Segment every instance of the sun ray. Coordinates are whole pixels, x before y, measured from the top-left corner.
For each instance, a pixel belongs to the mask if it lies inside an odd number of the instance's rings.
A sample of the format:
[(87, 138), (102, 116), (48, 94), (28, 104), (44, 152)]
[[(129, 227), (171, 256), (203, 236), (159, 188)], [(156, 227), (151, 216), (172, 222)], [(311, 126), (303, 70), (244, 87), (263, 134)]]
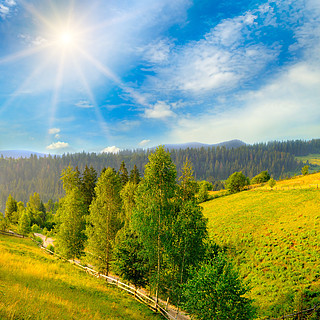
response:
[(64, 52), (63, 52), (60, 58), (59, 64), (58, 67), (58, 71), (56, 75), (56, 78), (53, 93), (51, 107), (51, 114), (49, 120), (49, 127), (52, 127), (55, 121), (55, 116), (57, 108), (60, 91), (61, 86), (63, 81), (63, 77), (65, 61), (65, 56)]
[(99, 108), (97, 104), (91, 88), (85, 76), (76, 59), (73, 59), (73, 64), (85, 89), (87, 94), (89, 98), (92, 102), (94, 107), (97, 119), (102, 130), (109, 140), (110, 140), (111, 137), (110, 132), (108, 126), (103, 117)]
[(37, 76), (41, 71), (45, 70), (45, 67), (49, 64), (53, 54), (49, 56), (41, 63), (41, 64), (37, 66), (37, 68), (33, 70), (33, 71), (23, 83), (11, 94), (9, 99), (5, 101), (0, 110), (0, 114), (4, 112), (7, 108), (11, 106), (13, 102), (17, 99), (17, 97), (21, 95), (21, 92), (23, 92), (31, 82), (35, 76)]
[(35, 17), (37, 18), (45, 25), (51, 30), (55, 30), (55, 24), (51, 22), (51, 21), (47, 19), (32, 5), (31, 5), (25, 1), (24, 0), (20, 0), (20, 2), (25, 9)]
[(47, 49), (53, 45), (53, 43), (48, 43), (43, 45), (30, 48), (21, 51), (7, 56), (0, 59), (0, 64), (2, 64), (15, 61), (26, 57), (34, 55), (46, 49)]

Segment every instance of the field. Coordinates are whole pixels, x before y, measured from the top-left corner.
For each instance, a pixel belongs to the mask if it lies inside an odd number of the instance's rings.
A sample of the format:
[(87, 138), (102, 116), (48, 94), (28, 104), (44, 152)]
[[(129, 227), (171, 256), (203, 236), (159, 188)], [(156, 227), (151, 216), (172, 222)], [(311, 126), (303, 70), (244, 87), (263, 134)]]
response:
[(317, 166), (316, 170), (317, 169), (320, 170), (320, 154), (311, 154), (307, 156), (302, 156), (296, 157), (297, 160), (302, 162), (307, 163), (307, 161), (311, 164)]
[(222, 197), (203, 203), (204, 213), (209, 220), (209, 233), (218, 244), (226, 247), (238, 267), (243, 278), (250, 282), (252, 289), (250, 295), (255, 299), (260, 315), (269, 316), (277, 316), (303, 308), (307, 306), (306, 300), (312, 305), (320, 294), (320, 192), (317, 186), (320, 182), (320, 173), (278, 182), (273, 191), (269, 186), (264, 186), (232, 195)]
[(23, 239), (0, 235), (0, 319), (128, 319), (161, 319), (145, 306), (140, 304), (131, 297), (115, 288), (109, 286), (100, 279), (95, 278), (76, 268), (68, 262), (62, 262), (43, 252), (29, 239)]

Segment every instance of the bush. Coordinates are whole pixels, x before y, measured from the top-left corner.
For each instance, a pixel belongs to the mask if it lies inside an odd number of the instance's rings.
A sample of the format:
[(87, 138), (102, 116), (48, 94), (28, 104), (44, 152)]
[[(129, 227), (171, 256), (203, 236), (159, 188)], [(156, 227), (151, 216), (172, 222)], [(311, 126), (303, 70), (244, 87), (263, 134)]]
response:
[(31, 228), (31, 232), (34, 233), (41, 233), (41, 229), (37, 224), (33, 224)]
[(263, 171), (257, 175), (256, 176), (252, 178), (251, 183), (252, 184), (257, 184), (266, 182), (270, 180), (270, 176), (268, 172), (269, 171)]
[(235, 193), (239, 192), (243, 190), (245, 186), (249, 185), (249, 179), (241, 172), (235, 172), (227, 179), (226, 183), (226, 187), (230, 192), (231, 193)]
[(191, 275), (183, 290), (183, 296), (185, 300), (184, 305), (185, 310), (191, 314), (195, 319), (202, 320), (211, 319), (215, 320), (228, 319), (248, 320), (254, 318), (256, 313), (255, 309), (252, 305), (252, 300), (243, 296), (249, 291), (248, 287), (243, 284), (238, 274), (234, 269), (232, 265), (226, 258), (224, 254), (220, 253), (212, 262), (203, 263), (198, 270), (192, 270)]
[(41, 245), (43, 245), (43, 241), (42, 238), (38, 237), (35, 237), (34, 239), (38, 244), (39, 245), (43, 246)]
[(53, 252), (54, 252), (54, 248), (55, 249), (53, 245), (51, 244), (50, 243), (47, 247), (47, 250), (49, 250)]

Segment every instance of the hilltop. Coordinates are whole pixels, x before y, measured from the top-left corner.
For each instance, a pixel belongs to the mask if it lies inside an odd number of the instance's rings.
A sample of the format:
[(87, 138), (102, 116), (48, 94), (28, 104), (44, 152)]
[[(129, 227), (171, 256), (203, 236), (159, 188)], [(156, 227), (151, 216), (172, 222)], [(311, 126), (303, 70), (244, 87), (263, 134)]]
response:
[(313, 303), (320, 298), (320, 272), (319, 268), (320, 254), (320, 235), (319, 231), (320, 221), (320, 173), (278, 182), (273, 191), (269, 186), (263, 186), (239, 193), (219, 198), (203, 203), (204, 214), (209, 220), (208, 225), (210, 234), (217, 244), (226, 248), (233, 260), (238, 266), (243, 277), (250, 282), (252, 288), (251, 296), (259, 307), (261, 315), (268, 316), (278, 316)]

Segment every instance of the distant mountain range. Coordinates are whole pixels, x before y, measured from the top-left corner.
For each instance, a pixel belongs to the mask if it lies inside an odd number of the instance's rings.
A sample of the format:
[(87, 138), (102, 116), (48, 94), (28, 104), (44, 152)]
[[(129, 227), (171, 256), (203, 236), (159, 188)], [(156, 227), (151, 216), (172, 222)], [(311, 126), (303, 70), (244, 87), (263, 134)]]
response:
[[(175, 150), (191, 148), (198, 148), (205, 147), (203, 148), (216, 147), (225, 147), (228, 149), (241, 147), (246, 145), (246, 143), (240, 140), (234, 139), (236, 140), (232, 140), (223, 142), (216, 144), (206, 144), (197, 142), (193, 142), (180, 144), (166, 144), (163, 146), (167, 149), (171, 150)], [(157, 147), (154, 147), (150, 149), (154, 149)]]
[(47, 155), (45, 154), (32, 151), (22, 150), (0, 150), (0, 158), (2, 154), (4, 158), (12, 158), (16, 159), (21, 158), (30, 158), (31, 155), (36, 155), (39, 157), (43, 157)]
[[(198, 148), (205, 147), (203, 148), (216, 147), (220, 147), (224, 146), (228, 149), (241, 147), (246, 145), (247, 144), (240, 140), (229, 140), (231, 141), (227, 141), (216, 144), (206, 144), (197, 142), (193, 142), (180, 144), (164, 144), (164, 148), (171, 150), (177, 150), (181, 149), (183, 150), (189, 148)], [(48, 156), (48, 154), (25, 150), (0, 150), (0, 158), (2, 154), (4, 158), (12, 158), (16, 159), (23, 158), (30, 158), (31, 155), (37, 155), (35, 156), (41, 157)], [(150, 149), (153, 150), (157, 147), (154, 147)]]

